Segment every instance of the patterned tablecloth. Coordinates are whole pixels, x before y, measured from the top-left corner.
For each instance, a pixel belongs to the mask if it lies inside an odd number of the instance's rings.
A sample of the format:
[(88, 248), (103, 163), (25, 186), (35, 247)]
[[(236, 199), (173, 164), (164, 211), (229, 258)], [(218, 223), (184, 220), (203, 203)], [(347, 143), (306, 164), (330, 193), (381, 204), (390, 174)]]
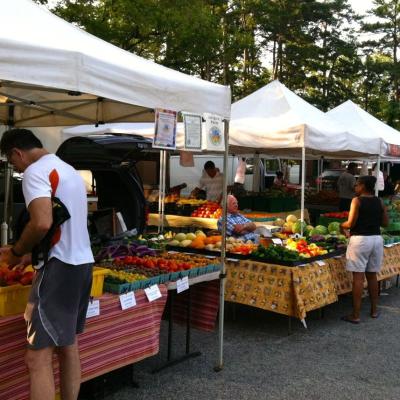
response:
[[(162, 298), (149, 303), (143, 291), (135, 292), (137, 305), (122, 312), (118, 296), (107, 294), (100, 298), (100, 316), (88, 318), (85, 332), (79, 336), (79, 344), (82, 368), (82, 380), (85, 381), (129, 364), (134, 363), (158, 353), (159, 347), (160, 324), (167, 297), (167, 289), (165, 285), (160, 285)], [(28, 373), (24, 364), (24, 357), (26, 329), (22, 315), (0, 318), (0, 400), (22, 400), (28, 398)], [(55, 359), (54, 364), (57, 371), (58, 367)], [(55, 378), (58, 384), (58, 371)]]
[[(324, 265), (313, 263), (297, 267), (288, 267), (252, 261), (227, 262), (227, 278), (225, 294), (225, 300), (251, 306), (302, 319), (306, 317), (307, 312), (323, 307), (338, 300), (338, 296), (352, 291), (352, 275), (345, 270), (345, 256), (324, 260)], [(377, 276), (380, 281), (400, 274), (400, 244), (389, 248), (384, 249), (384, 261), (381, 271)]]

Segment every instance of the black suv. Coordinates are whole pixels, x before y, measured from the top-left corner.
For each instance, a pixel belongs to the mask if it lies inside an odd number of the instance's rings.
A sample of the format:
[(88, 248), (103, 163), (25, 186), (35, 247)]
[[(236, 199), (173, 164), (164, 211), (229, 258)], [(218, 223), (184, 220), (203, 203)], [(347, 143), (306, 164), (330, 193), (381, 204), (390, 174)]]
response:
[(159, 164), (159, 153), (151, 149), (151, 140), (135, 135), (124, 135), (108, 134), (106, 135), (93, 135), (85, 137), (74, 137), (67, 140), (60, 146), (56, 154), (63, 160), (78, 170), (90, 171), (92, 176), (92, 188), (98, 198), (98, 209), (112, 209), (121, 213), (128, 230), (136, 228), (140, 232), (144, 231), (146, 220), (146, 201), (144, 196), (142, 180), (137, 169), (138, 163), (156, 163), (152, 170), (156, 171)]

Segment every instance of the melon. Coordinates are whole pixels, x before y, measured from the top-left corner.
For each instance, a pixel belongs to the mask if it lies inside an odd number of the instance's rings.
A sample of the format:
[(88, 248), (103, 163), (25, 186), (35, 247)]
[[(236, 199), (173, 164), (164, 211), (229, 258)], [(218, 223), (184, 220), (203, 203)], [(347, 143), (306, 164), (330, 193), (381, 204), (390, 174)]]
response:
[(340, 223), (338, 222), (332, 222), (328, 225), (328, 229), (329, 233), (333, 234), (333, 232), (340, 232)]
[(292, 233), (292, 229), (293, 225), (292, 223), (285, 223), (282, 228), (284, 232)]
[(328, 233), (328, 229), (324, 226), (322, 225), (318, 225), (314, 228), (318, 233), (316, 234), (325, 235)]
[(294, 223), (297, 221), (297, 217), (294, 215), (291, 214), (286, 217), (286, 222), (289, 223), (289, 222)]
[(305, 222), (298, 220), (292, 225), (292, 232), (295, 233), (301, 233), (303, 228), (303, 233), (306, 229), (306, 225), (307, 226)]
[(173, 240), (168, 243), (170, 246), (179, 246), (180, 244), (181, 243), (177, 240)]
[(174, 240), (176, 240), (180, 242), (186, 240), (186, 234), (184, 233), (179, 233), (175, 235)]
[(189, 233), (187, 234), (186, 235), (186, 240), (194, 240), (196, 237), (197, 236), (193, 233)]
[(180, 246), (184, 247), (188, 247), (192, 242), (191, 240), (184, 240), (180, 242)]

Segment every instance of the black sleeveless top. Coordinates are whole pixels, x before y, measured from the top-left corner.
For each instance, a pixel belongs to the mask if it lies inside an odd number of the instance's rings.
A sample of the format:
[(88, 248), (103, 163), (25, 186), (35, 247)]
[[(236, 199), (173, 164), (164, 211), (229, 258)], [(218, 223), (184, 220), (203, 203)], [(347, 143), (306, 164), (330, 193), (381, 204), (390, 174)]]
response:
[(380, 226), (382, 221), (383, 211), (381, 200), (377, 197), (365, 197), (361, 196), (358, 197), (360, 204), (359, 209), (359, 213), (358, 217), (354, 226), (350, 231), (351, 235), (368, 236), (376, 235), (380, 235)]

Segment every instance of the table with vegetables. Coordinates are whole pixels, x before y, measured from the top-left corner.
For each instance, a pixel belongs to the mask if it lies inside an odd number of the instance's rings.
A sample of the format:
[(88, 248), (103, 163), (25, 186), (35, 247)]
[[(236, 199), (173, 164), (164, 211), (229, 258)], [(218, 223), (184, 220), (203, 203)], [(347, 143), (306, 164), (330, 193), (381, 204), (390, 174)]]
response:
[[(273, 234), (273, 238), (262, 238), (259, 244), (229, 236), (226, 241), (227, 261), (227, 278), (225, 296), (226, 301), (245, 304), (304, 320), (308, 312), (337, 301), (339, 295), (351, 292), (352, 276), (345, 269), (345, 253), (348, 239), (340, 233), (340, 220), (348, 214), (332, 215), (328, 213), (325, 217), (328, 225), (312, 226), (300, 221), (295, 215), (289, 215), (284, 219), (278, 218), (272, 223), (280, 228), (279, 232)], [(219, 235), (207, 235), (201, 230), (188, 233), (169, 233), (164, 241), (168, 248), (205, 255), (220, 254), (222, 239)], [(400, 246), (390, 245), (384, 249), (384, 264), (377, 279), (384, 280), (400, 274)]]

